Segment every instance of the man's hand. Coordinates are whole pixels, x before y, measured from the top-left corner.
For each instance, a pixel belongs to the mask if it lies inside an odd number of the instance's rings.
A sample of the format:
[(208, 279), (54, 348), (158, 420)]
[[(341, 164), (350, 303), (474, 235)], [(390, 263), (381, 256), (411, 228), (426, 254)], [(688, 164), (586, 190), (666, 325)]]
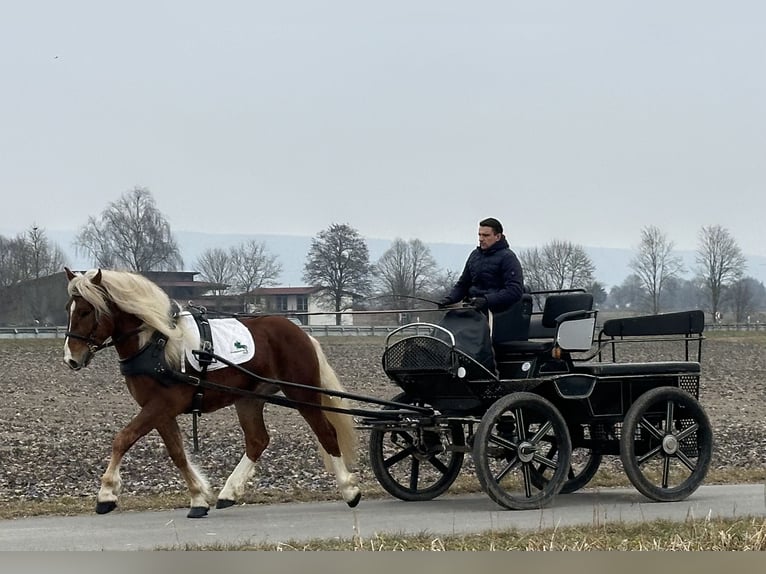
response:
[(483, 297), (475, 297), (470, 299), (469, 304), (477, 310), (479, 311), (483, 311), (487, 308), (488, 304), (487, 299)]
[(453, 304), (453, 301), (447, 297), (443, 297), (440, 301), (436, 302), (439, 309), (441, 309)]

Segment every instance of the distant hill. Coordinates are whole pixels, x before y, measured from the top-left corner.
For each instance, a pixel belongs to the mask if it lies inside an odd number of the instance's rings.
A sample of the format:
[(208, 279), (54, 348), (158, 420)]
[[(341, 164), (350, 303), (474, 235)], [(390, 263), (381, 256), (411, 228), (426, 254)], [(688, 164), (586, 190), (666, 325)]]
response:
[[(192, 231), (173, 232), (181, 249), (185, 270), (194, 270), (194, 263), (205, 250), (216, 247), (226, 248), (251, 240), (263, 242), (271, 253), (278, 255), (283, 267), (280, 284), (288, 286), (300, 286), (305, 284), (301, 278), (306, 256), (310, 249), (312, 237), (304, 236), (261, 234), (214, 234)], [(607, 290), (612, 286), (620, 284), (631, 272), (628, 264), (635, 254), (634, 249), (583, 246), (596, 268), (596, 279), (607, 286)], [(457, 272), (461, 271), (468, 253), (474, 248), (475, 244), (426, 243), (439, 267)], [(46, 231), (47, 236), (65, 252), (71, 265), (79, 269), (89, 268), (92, 264), (88, 259), (77, 255), (72, 244), (75, 231)], [(747, 275), (766, 283), (766, 256), (746, 256), (748, 261)], [(386, 239), (366, 238), (371, 261), (375, 261), (390, 247), (391, 241)], [(682, 257), (689, 277), (689, 270), (695, 267), (695, 253), (691, 251), (678, 251), (678, 255)], [(517, 252), (523, 250), (524, 246), (514, 246)]]

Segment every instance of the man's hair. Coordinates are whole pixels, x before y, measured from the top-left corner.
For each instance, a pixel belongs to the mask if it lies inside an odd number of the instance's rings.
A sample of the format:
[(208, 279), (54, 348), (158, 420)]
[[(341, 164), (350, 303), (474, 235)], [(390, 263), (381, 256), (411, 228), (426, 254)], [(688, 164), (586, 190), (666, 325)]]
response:
[(497, 219), (493, 218), (486, 218), (479, 222), (479, 227), (490, 227), (494, 230), (496, 234), (503, 234), (503, 227), (501, 223)]

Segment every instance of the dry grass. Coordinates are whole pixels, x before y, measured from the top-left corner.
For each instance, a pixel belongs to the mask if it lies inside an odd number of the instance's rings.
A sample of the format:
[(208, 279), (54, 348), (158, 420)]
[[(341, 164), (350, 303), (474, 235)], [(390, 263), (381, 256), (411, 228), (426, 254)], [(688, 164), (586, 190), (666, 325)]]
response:
[(277, 544), (184, 546), (167, 550), (310, 551), (359, 551), (380, 552), (403, 551), (602, 551), (613, 550), (636, 551), (766, 551), (766, 518), (752, 518), (690, 520), (680, 523), (663, 520), (636, 524), (608, 524), (548, 529), (531, 532), (514, 530), (494, 531), (458, 536), (434, 536), (426, 533), (410, 536), (392, 534), (378, 535), (370, 539), (314, 540), (306, 542), (281, 542)]

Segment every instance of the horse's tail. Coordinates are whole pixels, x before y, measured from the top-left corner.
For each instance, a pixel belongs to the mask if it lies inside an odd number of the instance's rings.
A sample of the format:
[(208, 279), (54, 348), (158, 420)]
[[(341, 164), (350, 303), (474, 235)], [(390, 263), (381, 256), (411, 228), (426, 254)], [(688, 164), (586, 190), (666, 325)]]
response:
[[(327, 410), (323, 412), (335, 430), (342, 458), (347, 467), (353, 466), (356, 462), (358, 449), (358, 439), (352, 415)], [(319, 343), (314, 337), (309, 336), (314, 347), (319, 363), (321, 384), (322, 388), (335, 391), (344, 391), (334, 370), (327, 360), (326, 356)], [(323, 393), (321, 397), (322, 405), (338, 408), (350, 408), (349, 403), (347, 399), (328, 395)], [(326, 468), (330, 471), (334, 470), (327, 454), (320, 446)]]

